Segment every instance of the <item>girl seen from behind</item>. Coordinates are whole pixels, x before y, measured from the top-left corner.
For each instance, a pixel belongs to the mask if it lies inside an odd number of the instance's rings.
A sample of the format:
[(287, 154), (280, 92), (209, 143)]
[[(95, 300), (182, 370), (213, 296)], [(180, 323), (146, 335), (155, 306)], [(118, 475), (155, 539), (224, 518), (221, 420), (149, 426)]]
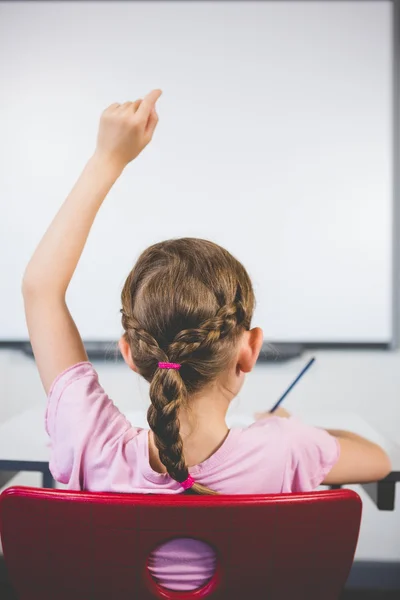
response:
[[(101, 116), (96, 150), (45, 234), (27, 267), (22, 283), (27, 323), (38, 369), (48, 397), (46, 427), (51, 443), (51, 470), (55, 479), (68, 485), (68, 489), (176, 494), (188, 489), (201, 494), (273, 493), (311, 490), (322, 484), (338, 484), (376, 480), (386, 476), (390, 469), (388, 457), (380, 447), (354, 434), (338, 431), (327, 431), (305, 425), (282, 410), (273, 415), (266, 413), (250, 427), (228, 429), (225, 418), (230, 403), (242, 387), (245, 376), (255, 366), (262, 344), (262, 330), (250, 327), (255, 302), (251, 282), (245, 269), (230, 253), (211, 241), (189, 238), (161, 242), (145, 250), (128, 276), (122, 291), (122, 324), (124, 331), (119, 346), (126, 363), (150, 383), (149, 430), (137, 428), (126, 420), (100, 385), (96, 371), (88, 360), (81, 338), (66, 304), (66, 293), (96, 215), (108, 193), (125, 168), (150, 143), (158, 121), (156, 105), (162, 92), (155, 90), (141, 100), (111, 105)], [(175, 562), (169, 570), (163, 557), (155, 555), (151, 567), (156, 579), (173, 589), (193, 589), (209, 577), (213, 567), (213, 557), (203, 547), (190, 568), (193, 549), (178, 540), (170, 551)]]

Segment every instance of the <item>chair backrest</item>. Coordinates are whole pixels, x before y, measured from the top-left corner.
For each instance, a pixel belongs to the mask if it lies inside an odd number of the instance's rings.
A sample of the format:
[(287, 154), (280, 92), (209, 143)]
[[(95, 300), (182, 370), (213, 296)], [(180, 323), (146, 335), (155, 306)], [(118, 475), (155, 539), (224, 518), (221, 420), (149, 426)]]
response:
[[(78, 492), (21, 487), (12, 487), (4, 491), (0, 498), (0, 526), (4, 555), (11, 582), (20, 600), (125, 600), (129, 599), (148, 600), (156, 598), (190, 600), (202, 598), (223, 599), (261, 598), (265, 599), (328, 600), (337, 599), (349, 574), (357, 544), (361, 515), (361, 500), (355, 492), (348, 490), (325, 491), (299, 494), (230, 496), (140, 495)], [(157, 585), (148, 573), (147, 560), (150, 552), (163, 541), (179, 537), (190, 537), (202, 540), (214, 547), (217, 557), (217, 569), (211, 580), (203, 587), (192, 592), (172, 592)]]

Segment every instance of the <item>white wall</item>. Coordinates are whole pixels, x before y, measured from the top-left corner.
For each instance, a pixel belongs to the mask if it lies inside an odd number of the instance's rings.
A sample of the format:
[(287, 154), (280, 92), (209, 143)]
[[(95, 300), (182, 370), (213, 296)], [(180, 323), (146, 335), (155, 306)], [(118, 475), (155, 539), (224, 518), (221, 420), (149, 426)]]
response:
[[(165, 91), (159, 103), (160, 123), (152, 146), (123, 174), (99, 213), (69, 290), (69, 305), (85, 340), (114, 340), (119, 334), (118, 290), (137, 255), (151, 243), (174, 236), (206, 237), (223, 245), (242, 261), (252, 277), (258, 300), (256, 314), (268, 340), (296, 342), (387, 342), (391, 340), (392, 226), (391, 7), (388, 1), (370, 2), (126, 2), (38, 3), (0, 2), (0, 54), (8, 57), (0, 63), (1, 96), (0, 101), (0, 194), (8, 200), (0, 206), (0, 258), (12, 251), (13, 261), (0, 260), (0, 279), (8, 282), (0, 317), (0, 340), (27, 338), (19, 285), (28, 260), (59, 205), (72, 186), (94, 146), (99, 115), (108, 104), (138, 97), (155, 85)], [(96, 293), (96, 310), (90, 300)]]
[[(359, 413), (373, 425), (389, 435), (400, 444), (400, 352), (342, 351), (316, 353), (317, 360), (311, 371), (287, 400), (286, 406), (301, 416), (302, 412), (328, 410), (347, 410)], [(0, 355), (0, 420), (4, 420), (30, 406), (42, 404), (44, 412), (45, 399), (33, 360), (16, 352), (2, 351)], [(397, 511), (383, 512), (378, 510), (360, 488), (355, 487), (362, 497), (364, 505), (361, 533), (357, 554), (358, 559), (373, 560), (400, 561), (400, 486), (398, 485)], [(239, 398), (235, 400), (237, 412), (244, 413), (270, 408), (274, 401), (299, 371), (306, 357), (288, 363), (260, 365), (250, 374)], [(95, 366), (99, 372), (102, 384), (121, 410), (133, 410), (145, 407), (147, 403), (147, 384), (143, 382), (122, 363), (112, 364), (99, 363)], [(19, 483), (27, 485), (40, 485), (40, 476), (35, 474), (23, 474), (16, 478)]]

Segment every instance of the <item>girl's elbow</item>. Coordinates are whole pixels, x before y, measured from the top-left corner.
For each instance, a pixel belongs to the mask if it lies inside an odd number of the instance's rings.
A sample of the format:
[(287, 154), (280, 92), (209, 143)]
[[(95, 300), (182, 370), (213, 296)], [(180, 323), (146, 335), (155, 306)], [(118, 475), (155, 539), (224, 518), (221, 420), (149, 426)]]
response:
[(366, 460), (365, 465), (365, 472), (364, 483), (379, 481), (387, 477), (390, 473), (392, 469), (390, 458), (384, 450), (380, 446), (376, 446), (374, 450), (374, 454), (370, 456), (369, 460)]
[(38, 289), (38, 283), (37, 278), (34, 277), (29, 271), (25, 271), (21, 284), (21, 292), (24, 298), (31, 296), (36, 294)]
[(37, 299), (41, 301), (48, 298), (61, 298), (65, 297), (65, 290), (61, 285), (57, 285), (57, 282), (51, 281), (48, 277), (38, 276), (35, 274), (28, 271), (24, 275), (21, 284), (21, 290), (25, 303), (30, 303)]
[(352, 440), (340, 439), (341, 450), (339, 459), (337, 463), (327, 475), (324, 481), (326, 485), (338, 484), (367, 483), (381, 480), (388, 476), (392, 469), (389, 457), (383, 448), (375, 444), (361, 444)]
[(34, 293), (34, 288), (32, 284), (27, 280), (24, 278), (22, 282), (21, 288), (21, 292), (24, 299), (26, 299)]
[(384, 450), (381, 450), (381, 456), (379, 466), (377, 479), (383, 479), (389, 475), (392, 469), (392, 467), (391, 462), (389, 457)]

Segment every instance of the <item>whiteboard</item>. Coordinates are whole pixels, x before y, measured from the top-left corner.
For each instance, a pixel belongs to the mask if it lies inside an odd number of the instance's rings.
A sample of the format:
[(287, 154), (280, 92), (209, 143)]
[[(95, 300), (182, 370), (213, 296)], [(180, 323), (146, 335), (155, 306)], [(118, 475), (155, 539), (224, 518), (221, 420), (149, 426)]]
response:
[(141, 251), (155, 241), (181, 236), (209, 238), (226, 247), (249, 269), (258, 301), (253, 324), (262, 326), (266, 340), (285, 342), (334, 343), (388, 343), (392, 336), (393, 85), (392, 76), (392, 2), (380, 1), (357, 2), (91, 2), (83, 3), (0, 2), (0, 164), (0, 279), (3, 288), (0, 316), (0, 341), (28, 339), (20, 290), (23, 271), (35, 247), (93, 151), (100, 114), (111, 103), (136, 99), (156, 86), (164, 90), (159, 106), (160, 123), (152, 144), (130, 165), (112, 190), (98, 216), (68, 293), (69, 307), (85, 340), (115, 340), (121, 334), (119, 297), (123, 281)]

